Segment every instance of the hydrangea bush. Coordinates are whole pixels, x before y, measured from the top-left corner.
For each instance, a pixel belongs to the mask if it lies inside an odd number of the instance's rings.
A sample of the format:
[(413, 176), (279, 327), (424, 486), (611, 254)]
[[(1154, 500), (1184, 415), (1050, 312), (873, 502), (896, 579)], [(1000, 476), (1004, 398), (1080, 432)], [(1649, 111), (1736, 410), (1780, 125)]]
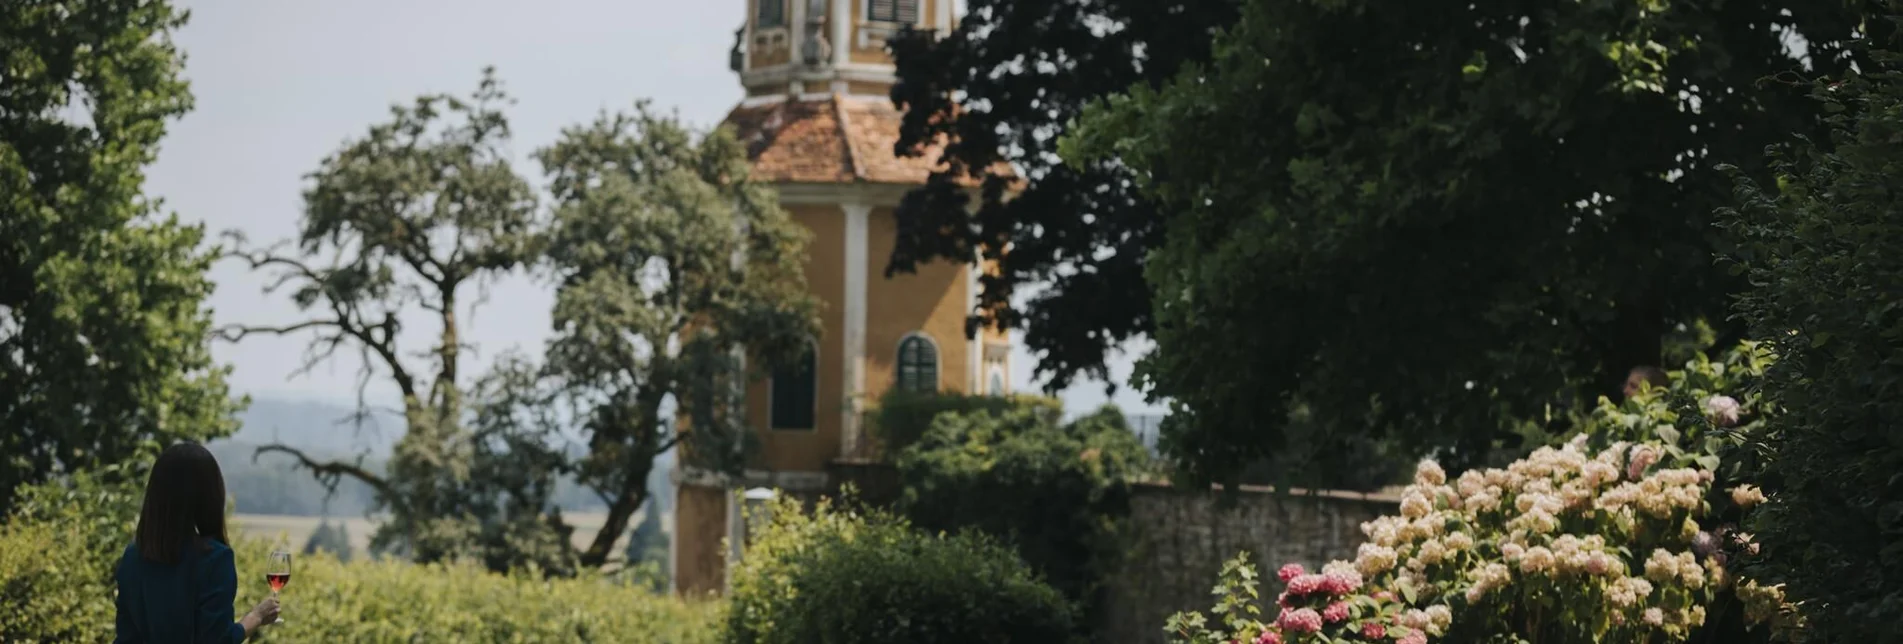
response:
[(1257, 575), (1243, 554), (1225, 566), (1213, 618), (1197, 613), (1177, 614), (1166, 627), (1176, 641), (1272, 644), (1315, 642), (1520, 642), (1683, 641), (1720, 621), (1715, 610), (1760, 640), (1797, 619), (1779, 589), (1736, 579), (1735, 563), (1756, 553), (1750, 537), (1734, 528), (1742, 513), (1766, 499), (1756, 488), (1721, 475), (1736, 471), (1744, 436), (1760, 411), (1753, 397), (1720, 393), (1745, 390), (1770, 358), (1748, 343), (1717, 361), (1697, 359), (1673, 375), (1671, 386), (1616, 405), (1606, 400), (1577, 425), (1581, 430), (1563, 445), (1543, 447), (1503, 468), (1468, 471), (1452, 478), (1431, 460), (1422, 462), (1401, 500), (1399, 513), (1362, 524), (1367, 538), (1353, 562), (1336, 561), (1313, 573), (1291, 563), (1277, 572), (1283, 588), (1266, 615), (1257, 605)]

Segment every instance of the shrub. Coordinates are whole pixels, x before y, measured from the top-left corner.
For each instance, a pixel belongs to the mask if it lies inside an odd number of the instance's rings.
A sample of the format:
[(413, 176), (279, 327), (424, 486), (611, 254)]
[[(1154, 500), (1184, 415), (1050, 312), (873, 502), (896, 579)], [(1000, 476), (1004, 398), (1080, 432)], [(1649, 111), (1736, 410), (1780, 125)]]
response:
[[(1739, 207), (1721, 219), (1738, 237), (1733, 258), (1755, 287), (1739, 303), (1738, 312), (1751, 323), (1753, 333), (1773, 344), (1780, 359), (1767, 374), (1764, 393), (1785, 411), (1768, 426), (1763, 484), (1771, 501), (1754, 523), (1766, 553), (1762, 563), (1745, 574), (1788, 585), (1792, 597), (1802, 602), (1817, 641), (1894, 641), (1903, 611), (1903, 486), (1896, 475), (1903, 469), (1903, 312), (1897, 304), (1903, 289), (1903, 230), (1903, 194), (1897, 191), (1898, 172), (1903, 166), (1903, 71), (1895, 51), (1877, 51), (1858, 63), (1867, 73), (1816, 82), (1813, 94), (1829, 116), (1829, 139), (1800, 141), (1773, 152), (1776, 186), (1739, 178)], [(1872, 16), (1870, 27), (1893, 30), (1895, 25)]]
[(877, 436), (883, 443), (888, 453), (895, 454), (916, 442), (932, 425), (938, 416), (949, 413), (970, 414), (981, 412), (1003, 413), (1016, 409), (1032, 409), (1054, 423), (1062, 417), (1062, 402), (1054, 398), (1024, 395), (999, 396), (934, 392), (909, 392), (893, 388), (882, 397), (874, 414), (874, 426)]
[(897, 464), (904, 486), (898, 509), (917, 527), (930, 531), (978, 530), (1011, 544), (1028, 564), (1073, 600), (1093, 608), (1100, 577), (1120, 550), (1117, 540), (1120, 521), (1129, 511), (1129, 480), (1146, 470), (1150, 457), (1117, 410), (1109, 407), (1061, 426), (1042, 409), (1023, 406), (1005, 412), (942, 413), (918, 442), (900, 454)]
[(874, 511), (863, 514), (834, 509), (828, 501), (820, 501), (811, 514), (802, 514), (796, 502), (782, 500), (766, 506), (766, 515), (751, 517), (758, 529), (733, 575), (726, 640), (729, 644), (892, 643), (1060, 642), (1069, 640), (1075, 622), (1071, 608), (1057, 591), (1039, 581), (1010, 550), (978, 534), (930, 535), (915, 529), (901, 519)]
[[(508, 575), (491, 573), (476, 562), (418, 565), (396, 560), (342, 562), (322, 552), (295, 559), (293, 581), (282, 596), (287, 623), (264, 628), (257, 641), (411, 642), (416, 641), (509, 641), (518, 642), (631, 641), (692, 644), (716, 640), (720, 606), (716, 603), (686, 602), (590, 574), (570, 579), (546, 578), (528, 570)], [(113, 568), (128, 541), (138, 498), (126, 484), (111, 483), (106, 476), (82, 474), (56, 485), (39, 486), (24, 493), (21, 511), (0, 527), (0, 606), (0, 642), (110, 641), (114, 624)], [(241, 615), (269, 592), (260, 575), (269, 544), (241, 539), (234, 545), (240, 577), (234, 611)]]
[[(643, 587), (613, 583), (589, 573), (575, 578), (548, 578), (526, 571), (506, 575), (493, 573), (476, 562), (415, 564), (397, 560), (341, 562), (324, 552), (296, 559), (292, 582), (281, 595), (286, 624), (265, 628), (258, 641), (412, 642), (421, 641), (612, 642), (636, 641), (675, 644), (707, 643), (717, 639), (719, 605), (705, 602), (690, 602), (652, 593)], [(263, 542), (246, 541), (236, 548), (241, 579), (237, 605), (244, 611), (269, 593), (261, 577), (247, 578), (244, 571), (261, 571), (268, 548)]]
[(103, 642), (112, 640), (114, 620), (113, 600), (115, 591), (110, 567), (102, 564), (85, 545), (86, 537), (75, 525), (19, 522), (0, 526), (0, 607), (0, 642)]
[[(1453, 480), (1432, 461), (1422, 463), (1404, 494), (1399, 513), (1362, 525), (1368, 538), (1354, 562), (1333, 562), (1316, 574), (1290, 564), (1277, 573), (1286, 586), (1270, 623), (1259, 620), (1253, 569), (1241, 558), (1227, 566), (1214, 621), (1198, 613), (1178, 614), (1167, 626), (1178, 641), (1341, 642), (1396, 640), (1411, 644), (1437, 639), (1456, 642), (1684, 641), (1701, 632), (1714, 641), (1739, 641), (1748, 636), (1733, 615), (1752, 623), (1792, 626), (1794, 618), (1779, 589), (1736, 580), (1727, 562), (1754, 549), (1748, 537), (1719, 521), (1739, 516), (1762, 500), (1754, 488), (1720, 481), (1759, 411), (1750, 396), (1741, 400), (1717, 393), (1724, 385), (1743, 387), (1769, 359), (1759, 347), (1748, 344), (1720, 361), (1697, 359), (1675, 374), (1669, 390), (1645, 393), (1618, 406), (1602, 400), (1581, 434), (1559, 447), (1544, 447), (1504, 468), (1468, 471)], [(1762, 639), (1770, 630), (1761, 627), (1748, 637)]]

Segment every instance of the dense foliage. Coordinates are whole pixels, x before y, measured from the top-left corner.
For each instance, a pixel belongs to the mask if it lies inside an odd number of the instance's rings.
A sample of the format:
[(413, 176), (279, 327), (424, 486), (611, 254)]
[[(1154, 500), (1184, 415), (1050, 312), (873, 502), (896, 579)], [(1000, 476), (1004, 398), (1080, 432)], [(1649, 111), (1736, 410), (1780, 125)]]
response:
[(1780, 360), (1768, 371), (1763, 393), (1784, 411), (1770, 421), (1763, 484), (1773, 501), (1755, 523), (1765, 548), (1764, 565), (1746, 573), (1787, 584), (1791, 595), (1803, 603), (1817, 641), (1895, 641), (1903, 611), (1903, 468), (1903, 311), (1898, 303), (1903, 290), (1903, 226), (1899, 226), (1897, 179), (1903, 171), (1903, 74), (1893, 42), (1878, 41), (1877, 64), (1864, 65), (1862, 74), (1817, 82), (1812, 95), (1830, 116), (1830, 135), (1777, 148), (1773, 156), (1779, 176), (1775, 187), (1741, 178), (1737, 191), (1741, 205), (1724, 220), (1741, 239), (1735, 257), (1754, 286), (1738, 306), (1755, 331), (1774, 346)]
[(998, 396), (957, 392), (913, 392), (892, 388), (881, 397), (872, 417), (875, 435), (887, 453), (895, 456), (920, 440), (932, 427), (939, 416), (947, 414), (969, 415), (988, 412), (996, 414), (1019, 409), (1035, 410), (1040, 419), (1054, 424), (1063, 416), (1062, 401), (1054, 398), (1022, 395)]
[(602, 565), (633, 514), (648, 498), (648, 473), (657, 455), (683, 440), (697, 466), (733, 472), (744, 462), (741, 440), (752, 435), (735, 412), (751, 365), (760, 373), (798, 358), (818, 332), (817, 301), (807, 290), (803, 269), (808, 232), (782, 211), (770, 186), (750, 181), (746, 150), (728, 129), (698, 136), (675, 118), (656, 114), (642, 104), (631, 114), (605, 115), (589, 125), (566, 129), (558, 141), (535, 155), (548, 172), (556, 209), (545, 236), (545, 259), (558, 281), (546, 368), (574, 405), (589, 451), (573, 465), (580, 481), (608, 501), (608, 519), (580, 560), (587, 565)]
[[(687, 602), (590, 575), (572, 579), (550, 579), (526, 570), (503, 576), (471, 563), (413, 564), (399, 560), (341, 562), (323, 553), (296, 558), (293, 582), (282, 595), (286, 623), (263, 628), (256, 641), (391, 642), (446, 641), (706, 643), (718, 639), (719, 604)], [(113, 639), (113, 568), (131, 536), (131, 517), (137, 516), (137, 486), (110, 482), (121, 478), (116, 468), (23, 492), (22, 512), (0, 526), (0, 606), (0, 642), (101, 642)], [(260, 577), (251, 577), (264, 566), (268, 543), (242, 540), (235, 544), (240, 580), (234, 611), (241, 615), (270, 591)]]
[[(1161, 241), (1165, 211), (1137, 192), (1128, 168), (1108, 162), (1066, 166), (1056, 155), (1058, 137), (1090, 102), (1140, 84), (1168, 80), (1184, 63), (1207, 59), (1214, 29), (1234, 22), (1237, 3), (1232, 0), (1171, 1), (1141, 0), (970, 0), (957, 27), (948, 34), (913, 30), (890, 42), (899, 80), (891, 96), (906, 112), (896, 149), (901, 154), (921, 154), (927, 144), (944, 141), (944, 168), (903, 199), (896, 211), (898, 233), (887, 273), (909, 271), (929, 261), (971, 262), (979, 258), (997, 262), (998, 270), (981, 275), (983, 289), (972, 322), (1024, 328), (1023, 342), (1039, 360), (1035, 369), (1058, 391), (1080, 375), (1107, 379), (1106, 360), (1120, 342), (1151, 332), (1151, 303), (1143, 283), (1144, 259)], [(980, 182), (979, 203), (972, 207), (965, 180)], [(1024, 303), (1025, 287), (1041, 288)]]
[[(732, 412), (749, 364), (761, 370), (793, 357), (817, 331), (816, 303), (806, 291), (801, 270), (807, 233), (789, 220), (768, 188), (749, 179), (744, 148), (726, 131), (699, 134), (645, 107), (565, 130), (558, 141), (535, 154), (549, 176), (553, 213), (542, 218), (533, 188), (509, 163), (508, 96), (490, 71), (470, 96), (424, 95), (321, 162), (311, 181), (295, 249), (253, 248), (238, 255), (255, 269), (273, 271), (312, 318), (287, 324), (234, 326), (225, 333), (233, 341), (255, 333), (310, 335), (310, 367), (345, 348), (366, 356), (360, 399), (372, 400), (371, 383), (386, 382), (403, 401), (405, 433), (381, 472), (357, 460), (331, 460), (280, 444), (260, 449), (287, 454), (331, 486), (347, 477), (367, 484), (390, 517), (373, 538), (373, 547), (425, 561), (475, 558), (498, 572), (529, 564), (556, 574), (608, 564), (635, 511), (649, 499), (652, 464), (680, 440), (703, 465), (728, 472), (740, 466), (745, 432)], [(468, 354), (462, 319), (481, 302), (483, 284), (532, 266), (547, 268), (557, 283), (553, 336), (542, 359), (508, 353), (478, 379), (463, 374)], [(567, 524), (549, 508), (560, 483), (569, 478), (601, 498), (608, 516), (584, 550), (573, 550)], [(417, 317), (430, 325), (429, 346), (418, 353), (399, 328)], [(576, 428), (587, 444), (579, 454), (554, 446)]]
[(1467, 471), (1454, 481), (1433, 461), (1423, 462), (1402, 498), (1400, 512), (1362, 525), (1368, 539), (1353, 562), (1333, 562), (1316, 574), (1290, 564), (1277, 573), (1287, 590), (1277, 597), (1278, 614), (1266, 623), (1258, 617), (1253, 568), (1240, 558), (1226, 567), (1214, 619), (1199, 613), (1175, 615), (1168, 627), (1179, 641), (1322, 642), (1397, 640), (1409, 644), (1438, 640), (1458, 642), (1763, 641), (1776, 629), (1796, 626), (1798, 617), (1779, 588), (1737, 578), (1736, 568), (1759, 548), (1735, 523), (1766, 498), (1758, 489), (1733, 478), (1753, 456), (1744, 438), (1763, 430), (1762, 399), (1726, 395), (1751, 390), (1769, 358), (1760, 347), (1747, 343), (1718, 362), (1699, 359), (1685, 366), (1664, 391), (1649, 390), (1618, 406), (1603, 400), (1579, 434), (1559, 447), (1543, 447), (1504, 468)]
[(0, 220), (0, 393), (0, 515), (9, 510), (18, 486), (126, 458), (145, 440), (209, 439), (231, 432), (234, 403), (227, 394), (226, 370), (214, 364), (206, 342), (211, 317), (202, 303), (213, 287), (205, 277), (212, 255), (201, 248), (203, 230), (161, 213), (161, 203), (142, 194), (145, 167), (154, 160), (169, 122), (189, 109), (192, 100), (182, 76), (182, 56), (169, 39), (186, 15), (165, 1), (58, 0), (8, 4), (0, 20)]
[[(1758, 173), (1764, 145), (1813, 128), (1819, 109), (1791, 85), (1764, 80), (1809, 66), (1812, 73), (1835, 74), (1855, 59), (1844, 40), (1888, 25), (1864, 22), (1869, 2), (1481, 2), (1464, 4), (1253, 0), (1217, 40), (1210, 64), (1189, 66), (1160, 90), (1141, 85), (1089, 112), (1068, 132), (1062, 158), (1081, 165), (1118, 161), (1131, 167), (1143, 194), (1169, 215), (1166, 238), (1144, 266), (1154, 305), (1156, 349), (1138, 368), (1152, 396), (1173, 403), (1162, 446), (1201, 479), (1220, 479), (1294, 444), (1275, 420), (1304, 404), (1325, 437), (1389, 436), (1416, 454), (1452, 445), (1437, 456), (1456, 469), (1480, 462), (1499, 435), (1526, 422), (1546, 423), (1618, 390), (1629, 368), (1661, 364), (1664, 336), (1678, 325), (1711, 320), (1725, 345), (1742, 337), (1725, 310), (1743, 282), (1713, 265), (1720, 235), (1709, 224), (1727, 181), (1713, 164), (1733, 160)], [(1336, 448), (1307, 468), (1313, 474), (1359, 454)]]
[[(392, 109), (390, 118), (326, 157), (309, 177), (295, 246), (246, 249), (237, 255), (255, 269), (276, 273), (273, 285), (291, 290), (293, 301), (311, 317), (281, 325), (239, 325), (224, 330), (231, 341), (256, 333), (309, 335), (308, 369), (343, 348), (365, 357), (359, 399), (400, 399), (406, 428), (383, 472), (372, 472), (357, 461), (322, 461), (282, 444), (260, 448), (289, 454), (322, 480), (359, 479), (371, 487), (389, 518), (373, 537), (373, 548), (407, 554), (425, 562), (473, 555), (504, 568), (527, 559), (550, 568), (569, 568), (563, 552), (540, 547), (529, 553), (510, 544), (566, 545), (566, 540), (540, 516), (560, 458), (537, 439), (548, 426), (520, 427), (510, 421), (515, 401), (533, 395), (532, 370), (521, 358), (509, 360), (469, 391), (462, 323), (481, 284), (517, 270), (532, 258), (536, 209), (534, 190), (511, 166), (506, 148), (511, 133), (503, 109), (510, 99), (492, 74), (470, 96), (428, 95)], [(422, 349), (408, 344), (420, 336), (402, 330), (419, 319), (429, 326)], [(369, 385), (380, 380), (392, 389), (372, 393)]]
[(1068, 642), (1076, 624), (1073, 610), (1060, 593), (1038, 580), (1010, 549), (976, 534), (932, 535), (914, 528), (904, 521), (875, 511), (864, 514), (833, 508), (829, 501), (820, 501), (811, 513), (804, 513), (797, 502), (785, 498), (768, 505), (765, 516), (749, 517), (752, 531), (744, 559), (733, 572), (725, 637), (728, 644), (801, 644), (824, 641), (834, 644)]
[(1148, 470), (1149, 454), (1128, 427), (1120, 411), (1109, 407), (1061, 425), (1034, 406), (1023, 405), (1002, 412), (950, 413), (939, 416), (925, 436), (896, 458), (904, 490), (897, 507), (916, 527), (929, 531), (978, 530), (1013, 546), (1026, 563), (1087, 610), (1096, 608), (1102, 579), (1123, 551), (1119, 537), (1122, 519), (1129, 514), (1129, 484)]

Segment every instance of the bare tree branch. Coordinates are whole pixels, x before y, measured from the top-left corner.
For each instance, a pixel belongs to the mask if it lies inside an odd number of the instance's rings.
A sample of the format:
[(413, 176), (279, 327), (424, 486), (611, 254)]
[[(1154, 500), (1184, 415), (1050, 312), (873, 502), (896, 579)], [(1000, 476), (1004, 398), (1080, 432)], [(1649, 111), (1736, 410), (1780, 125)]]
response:
[(266, 453), (274, 452), (287, 454), (298, 461), (298, 465), (307, 469), (329, 485), (334, 486), (334, 482), (343, 476), (350, 476), (372, 487), (382, 499), (393, 500), (398, 499), (394, 490), (387, 481), (363, 468), (359, 464), (340, 461), (317, 462), (299, 449), (278, 443), (258, 447), (254, 452), (253, 460)]

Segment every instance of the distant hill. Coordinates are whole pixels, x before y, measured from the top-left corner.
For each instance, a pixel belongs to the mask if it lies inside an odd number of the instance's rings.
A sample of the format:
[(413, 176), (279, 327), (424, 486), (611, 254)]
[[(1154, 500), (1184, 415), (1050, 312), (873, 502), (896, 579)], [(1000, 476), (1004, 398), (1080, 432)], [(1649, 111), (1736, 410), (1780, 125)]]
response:
[[(372, 507), (373, 497), (370, 488), (350, 478), (341, 481), (332, 495), (306, 471), (293, 468), (294, 459), (282, 454), (253, 455), (258, 446), (279, 442), (301, 449), (316, 458), (362, 459), (367, 469), (380, 472), (405, 428), (399, 412), (379, 409), (363, 419), (360, 427), (352, 421), (353, 408), (347, 405), (323, 401), (254, 397), (249, 408), (239, 416), (241, 428), (231, 436), (206, 445), (219, 460), (238, 513), (298, 516), (362, 517)], [(593, 492), (565, 480), (559, 483), (553, 503), (567, 512), (590, 512), (605, 509)], [(665, 514), (671, 507), (672, 494), (668, 474), (673, 455), (663, 454), (648, 477), (651, 494)], [(583, 447), (570, 446), (571, 453)]]

